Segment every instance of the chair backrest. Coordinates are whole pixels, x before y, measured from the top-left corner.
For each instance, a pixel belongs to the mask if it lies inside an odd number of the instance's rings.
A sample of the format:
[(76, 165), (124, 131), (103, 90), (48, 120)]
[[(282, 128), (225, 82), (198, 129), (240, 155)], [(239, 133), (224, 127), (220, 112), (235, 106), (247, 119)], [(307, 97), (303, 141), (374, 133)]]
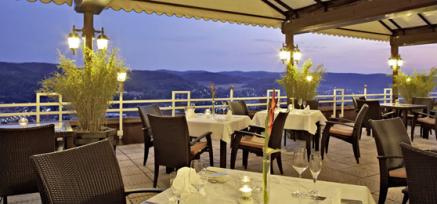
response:
[(367, 104), (364, 104), (361, 108), (357, 115), (357, 116), (354, 123), (353, 137), (358, 140), (361, 135), (363, 122), (365, 118), (369, 108)]
[(143, 106), (139, 106), (138, 108), (140, 116), (143, 126), (143, 128), (147, 128), (150, 137), (153, 138), (151, 132), (150, 127), (150, 123), (148, 117), (146, 116), (150, 114), (152, 115), (156, 115), (161, 116), (162, 114), (158, 105), (157, 104), (153, 104), (151, 105)]
[[(407, 130), (404, 124), (400, 118), (391, 118), (393, 119), (375, 120), (370, 120), (370, 124), (373, 130), (377, 151), (379, 156), (402, 156), (402, 152), (400, 146), (401, 143), (405, 143), (409, 144), (411, 143), (408, 135)], [(388, 170), (398, 168), (404, 166), (403, 159), (387, 159), (385, 164)]]
[(125, 203), (124, 188), (120, 169), (111, 144), (108, 140), (103, 140), (98, 142), (85, 145), (63, 151), (32, 156), (33, 166), (39, 177), (39, 184), (40, 192), (43, 203), (101, 203)]
[(312, 110), (318, 110), (319, 108), (319, 104), (318, 100), (307, 100), (306, 103), (310, 108)]
[(368, 127), (370, 127), (369, 120), (378, 120), (382, 119), (382, 114), (380, 104), (380, 102), (376, 100), (360, 100), (356, 101), (361, 104), (359, 105), (362, 106), (362, 104), (360, 103), (366, 104), (369, 106), (368, 110), (363, 122), (363, 126)]
[(283, 134), (284, 126), (286, 120), (288, 115), (288, 112), (280, 112), (275, 119), (273, 123), (271, 134), (269, 142), (269, 147), (272, 148), (277, 149), (281, 148), (281, 142)]
[(55, 150), (55, 138), (54, 125), (47, 125), (38, 127), (20, 128), (12, 129), (0, 128), (0, 197), (10, 195), (38, 192), (37, 183), (37, 177), (32, 168), (31, 160), (28, 158), (32, 155), (56, 151)]
[(421, 204), (433, 204), (437, 203), (437, 174), (436, 170), (437, 166), (437, 153), (417, 149), (408, 144), (402, 143), (401, 146), (404, 157), (406, 170), (408, 179), (407, 180), (408, 187), (409, 203), (414, 204), (420, 203)]
[(154, 135), (154, 150), (155, 162), (159, 165), (164, 165), (168, 167), (178, 168), (180, 167), (189, 166), (190, 162), (190, 145), (189, 147), (190, 140), (187, 122), (185, 116), (177, 116), (173, 117), (163, 116), (149, 115), (149, 118), (152, 131)]
[(422, 111), (429, 114), (429, 111), (433, 109), (434, 103), (433, 99), (429, 97), (414, 97), (412, 99), (412, 103), (414, 104), (425, 105), (428, 107)]
[(249, 115), (246, 103), (243, 101), (228, 101), (228, 105), (230, 109), (234, 115)]
[(357, 112), (360, 110), (363, 103), (360, 103), (359, 105), (358, 100), (366, 101), (365, 100), (367, 99), (363, 96), (354, 96), (353, 95), (352, 100), (354, 106), (354, 110)]

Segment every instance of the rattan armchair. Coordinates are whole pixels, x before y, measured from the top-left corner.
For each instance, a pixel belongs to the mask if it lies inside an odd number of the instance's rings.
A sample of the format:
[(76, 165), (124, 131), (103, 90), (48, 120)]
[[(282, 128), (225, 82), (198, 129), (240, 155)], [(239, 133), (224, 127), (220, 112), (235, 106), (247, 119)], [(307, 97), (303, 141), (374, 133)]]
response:
[[(253, 153), (259, 156), (263, 156), (264, 136), (257, 133), (245, 131), (235, 131), (231, 144), (231, 159), (230, 163), (231, 169), (235, 169), (235, 163), (238, 150), (241, 149), (243, 150), (243, 158), (242, 160), (244, 168), (247, 169), (249, 153)], [(280, 112), (274, 121), (269, 142), (269, 147), (275, 149), (281, 149), (281, 141), (285, 122), (289, 112)], [(281, 155), (281, 153), (279, 152), (271, 155), (271, 170), (273, 174), (273, 161), (276, 160), (281, 174), (283, 174)]]
[(70, 203), (94, 204), (95, 203), (126, 203), (126, 196), (133, 193), (158, 193), (162, 191), (155, 189), (143, 189), (125, 190), (120, 169), (111, 144), (108, 140), (103, 140), (98, 142), (85, 145), (63, 151), (32, 156), (33, 166), (39, 177), (38, 181), (38, 185), (42, 201), (45, 204)]
[(213, 166), (213, 152), (211, 136), (211, 132), (207, 132), (200, 136), (196, 137), (190, 137), (189, 134), (187, 122), (185, 116), (168, 117), (164, 116), (148, 115), (154, 138), (154, 177), (153, 186), (156, 187), (159, 173), (159, 166), (165, 166), (168, 168), (175, 168), (177, 169), (186, 166), (190, 166), (191, 161), (194, 159), (199, 159), (200, 155), (205, 152), (209, 152), (210, 166)]
[(402, 153), (404, 157), (406, 172), (408, 176), (407, 182), (408, 186), (409, 204), (433, 204), (437, 203), (437, 174), (436, 170), (437, 166), (437, 153), (434, 152), (421, 150), (413, 147), (410, 144), (404, 143), (401, 144)]
[(407, 182), (407, 176), (405, 171), (403, 158), (400, 146), (401, 143), (405, 143), (410, 144), (410, 140), (408, 136), (407, 131), (404, 124), (400, 118), (392, 118), (394, 119), (376, 120), (371, 120), (370, 124), (373, 128), (376, 146), (377, 148), (380, 172), (380, 190), (378, 203), (381, 204), (385, 203), (388, 190), (391, 187), (395, 187), (406, 186)]
[(350, 121), (343, 119), (331, 119), (326, 122), (326, 126), (324, 130), (322, 138), (321, 152), (322, 160), (325, 153), (328, 153), (328, 149), (330, 137), (334, 137), (341, 140), (352, 144), (353, 150), (354, 155), (357, 163), (359, 163), (360, 153), (359, 143), (359, 139), (361, 136), (362, 130), (362, 126), (363, 122), (368, 110), (368, 105), (364, 104), (356, 117), (355, 121)]
[(3, 200), (3, 203), (7, 203), (7, 196), (38, 192), (37, 183), (37, 177), (32, 169), (31, 160), (28, 158), (32, 155), (56, 151), (55, 150), (55, 138), (54, 125), (49, 125), (45, 126), (13, 129), (0, 128), (0, 196)]
[(229, 107), (229, 108), (232, 112), (232, 114), (237, 115), (246, 115), (250, 117), (252, 119), (255, 113), (256, 112), (249, 111), (245, 102), (243, 101), (228, 101), (227, 103)]
[(435, 115), (431, 114), (432, 113), (431, 111), (433, 107), (434, 102), (432, 98), (422, 97), (414, 97), (413, 100), (413, 104), (418, 104), (425, 105), (428, 107), (427, 108), (420, 110), (415, 110), (412, 112), (411, 129), (411, 138), (412, 142), (414, 140), (414, 136), (416, 124), (421, 126), (421, 135), (426, 138), (428, 138), (428, 137), (430, 130), (437, 130), (437, 126), (435, 118)]
[(149, 153), (149, 149), (154, 146), (153, 145), (153, 135), (151, 130), (150, 123), (148, 117), (149, 114), (161, 116), (162, 114), (158, 105), (156, 104), (151, 104), (153, 105), (143, 106), (139, 106), (138, 108), (140, 117), (142, 122), (144, 139), (144, 153), (143, 166), (147, 165), (146, 164)]

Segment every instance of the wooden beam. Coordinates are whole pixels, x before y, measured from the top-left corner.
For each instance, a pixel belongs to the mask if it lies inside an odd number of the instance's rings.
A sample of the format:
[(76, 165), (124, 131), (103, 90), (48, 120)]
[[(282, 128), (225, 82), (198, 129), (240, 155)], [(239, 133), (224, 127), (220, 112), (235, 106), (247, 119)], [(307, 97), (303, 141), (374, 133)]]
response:
[[(288, 13), (287, 18), (292, 18), (294, 14), (294, 17), (298, 17), (298, 13), (292, 8), (287, 4), (280, 0), (273, 0), (277, 3), (286, 9), (287, 9), (287, 13), (286, 11), (287, 15)], [(291, 14), (293, 15), (290, 15)]]
[(287, 14), (287, 13), (268, 0), (262, 0), (266, 5), (275, 10), (279, 13), (285, 16), (286, 18)]
[(282, 29), (282, 33), (299, 33), (312, 32), (329, 29), (342, 27), (367, 22), (408, 15), (412, 12), (419, 13), (437, 9), (437, 0), (380, 0), (360, 0), (340, 6), (332, 7), (327, 11), (320, 9), (310, 12), (299, 12), (299, 18), (293, 19), (289, 22), (284, 23)]
[(393, 30), (385, 23), (381, 20), (379, 20), (379, 23), (384, 27), (392, 34), (393, 34)]
[(434, 32), (436, 27), (436, 26), (431, 23), (427, 18), (420, 13), (418, 14), (417, 14), (421, 20), (427, 24), (431, 29), (433, 29)]
[[(421, 27), (403, 29), (402, 31), (396, 31), (391, 40), (391, 44), (393, 44), (399, 46), (404, 46), (417, 45), (428, 44), (437, 43), (437, 34), (436, 30), (431, 28), (427, 25), (428, 26), (419, 26)], [(432, 25), (433, 27), (437, 26), (437, 25)]]

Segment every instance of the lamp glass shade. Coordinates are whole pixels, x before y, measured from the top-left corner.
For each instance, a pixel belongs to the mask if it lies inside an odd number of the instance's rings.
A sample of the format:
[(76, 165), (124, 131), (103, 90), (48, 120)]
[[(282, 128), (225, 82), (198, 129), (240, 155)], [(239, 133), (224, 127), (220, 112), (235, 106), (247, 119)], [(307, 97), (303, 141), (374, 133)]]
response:
[(397, 66), (401, 67), (402, 66), (404, 65), (404, 61), (402, 59), (398, 59), (397, 62)]
[(294, 51), (293, 52), (293, 59), (296, 61), (300, 61), (302, 57), (302, 52), (301, 54), (300, 50), (296, 50)]
[(99, 50), (106, 49), (107, 49), (109, 41), (107, 37), (106, 36), (102, 34), (103, 35), (98, 36), (97, 41), (96, 39), (97, 47)]
[(279, 57), (281, 60), (282, 61), (285, 63), (289, 61), (290, 61), (290, 53), (286, 48), (282, 48), (279, 53)]
[(125, 82), (127, 77), (127, 73), (125, 72), (121, 72), (117, 73), (117, 81), (120, 82)]
[(69, 48), (72, 49), (78, 49), (80, 46), (80, 41), (81, 41), (79, 36), (75, 33), (70, 33), (70, 34), (67, 39)]
[(388, 61), (388, 65), (391, 66), (391, 67), (396, 65), (397, 64), (397, 60), (393, 58), (390, 58)]

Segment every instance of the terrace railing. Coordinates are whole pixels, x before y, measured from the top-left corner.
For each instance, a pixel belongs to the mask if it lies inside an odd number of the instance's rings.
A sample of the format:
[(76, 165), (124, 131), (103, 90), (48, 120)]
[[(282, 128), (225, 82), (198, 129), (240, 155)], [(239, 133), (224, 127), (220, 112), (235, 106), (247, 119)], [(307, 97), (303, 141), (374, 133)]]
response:
[[(61, 122), (66, 115), (75, 115), (74, 111), (64, 109), (72, 104), (64, 101), (61, 95), (54, 93), (37, 93), (35, 103), (20, 103), (0, 104), (0, 118), (17, 117), (35, 117), (36, 122), (40, 122), (42, 116), (51, 116)], [(191, 98), (191, 91), (172, 91), (172, 99), (124, 100), (123, 99), (111, 101), (107, 113), (115, 117), (119, 117), (121, 122), (125, 113), (133, 112), (137, 112), (137, 106), (151, 104), (160, 104), (162, 110), (170, 111), (173, 116), (179, 111), (184, 110), (188, 105), (195, 104), (195, 109), (202, 109), (211, 108), (212, 98)], [(332, 95), (320, 95), (316, 96), (321, 106), (327, 107), (332, 106), (332, 117), (343, 117), (345, 106), (352, 103), (352, 96), (363, 96), (383, 102), (390, 102), (392, 99), (392, 92), (391, 88), (385, 88), (382, 93), (368, 93), (366, 85), (361, 94), (346, 94), (345, 89), (335, 88)], [(215, 101), (219, 103), (224, 101), (245, 100), (249, 108), (262, 109), (266, 108), (271, 94), (272, 90), (266, 90), (266, 96), (256, 97), (238, 97), (234, 95), (234, 90), (230, 89), (229, 97), (223, 98), (216, 98)], [(279, 101), (278, 105), (287, 105), (287, 96), (281, 95), (280, 90), (276, 90)], [(43, 97), (53, 97), (52, 101), (46, 102), (41, 102)], [(437, 98), (437, 92), (432, 92), (429, 97)], [(224, 105), (214, 105), (219, 108)], [(26, 109), (26, 111), (17, 111), (20, 109)]]

